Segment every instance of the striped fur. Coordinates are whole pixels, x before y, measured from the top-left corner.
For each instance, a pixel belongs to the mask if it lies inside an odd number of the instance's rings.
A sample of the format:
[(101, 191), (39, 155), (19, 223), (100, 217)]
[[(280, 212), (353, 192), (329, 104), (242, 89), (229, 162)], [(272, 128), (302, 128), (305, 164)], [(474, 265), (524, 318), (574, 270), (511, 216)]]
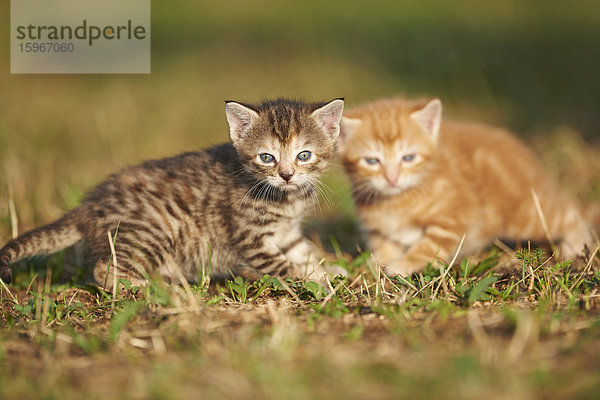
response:
[[(562, 192), (544, 171), (534, 155), (516, 138), (503, 130), (483, 125), (459, 122), (443, 122), (440, 129), (441, 103), (436, 99), (429, 102), (386, 98), (347, 112), (342, 123), (343, 161), (353, 185), (355, 203), (371, 247), (379, 261), (396, 274), (407, 274), (419, 271), (437, 258), (449, 263), (465, 233), (465, 238), (460, 255), (467, 256), (489, 245), (495, 238), (510, 239), (517, 243), (531, 239), (539, 243), (547, 240), (546, 223), (551, 238), (560, 245), (561, 258), (571, 258), (581, 254), (584, 246), (593, 244), (589, 228), (583, 219), (579, 204)], [(539, 199), (543, 217), (538, 212), (532, 193)]]
[[(57, 221), (22, 235), (6, 244), (0, 251), (0, 275), (5, 282), (11, 281), (10, 264), (24, 257), (53, 252), (82, 240), (87, 242), (97, 262), (93, 275), (99, 284), (113, 280), (112, 269), (107, 277), (107, 264), (111, 256), (107, 235), (108, 230), (117, 237), (115, 248), (120, 275), (138, 283), (157, 275), (172, 281), (182, 275), (193, 283), (202, 268), (213, 276), (243, 275), (248, 278), (257, 278), (265, 274), (287, 277), (309, 275), (314, 261), (309, 244), (303, 238), (300, 227), (302, 218), (316, 201), (315, 186), (318, 178), (334, 155), (344, 101), (338, 99), (328, 103), (309, 104), (279, 99), (254, 106), (231, 102), (226, 104), (232, 142), (203, 151), (188, 153), (131, 167), (111, 176), (87, 195), (82, 204)], [(268, 165), (260, 161), (260, 154), (265, 152), (274, 155), (275, 161)], [(311, 159), (302, 163), (297, 156), (301, 151), (311, 151)], [(283, 163), (289, 169), (282, 173)]]

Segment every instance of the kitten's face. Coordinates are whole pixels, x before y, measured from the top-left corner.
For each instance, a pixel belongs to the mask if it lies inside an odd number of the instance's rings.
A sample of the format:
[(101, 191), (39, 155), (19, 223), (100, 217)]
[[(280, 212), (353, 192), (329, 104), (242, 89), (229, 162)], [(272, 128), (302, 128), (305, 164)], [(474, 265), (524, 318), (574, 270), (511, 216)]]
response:
[(314, 184), (319, 176), (323, 173), (330, 159), (334, 156), (336, 141), (339, 134), (339, 126), (343, 109), (343, 100), (337, 99), (325, 104), (308, 104), (285, 100), (277, 100), (264, 103), (258, 106), (248, 106), (233, 102), (227, 102), (227, 114), (232, 141), (244, 163), (245, 168), (258, 179), (282, 190), (294, 190), (300, 187)]
[(260, 143), (248, 143), (240, 149), (249, 159), (249, 166), (252, 171), (265, 179), (271, 185), (285, 190), (292, 189), (309, 183), (320, 175), (330, 158), (331, 151), (322, 151), (306, 132), (302, 130), (299, 134), (295, 134), (285, 141), (276, 137), (270, 136)]
[(368, 198), (376, 194), (396, 195), (418, 185), (431, 168), (432, 159), (435, 154), (441, 114), (441, 103), (436, 99), (424, 106), (418, 106), (391, 101), (356, 110), (342, 122), (343, 159), (347, 171), (352, 179), (356, 196)]

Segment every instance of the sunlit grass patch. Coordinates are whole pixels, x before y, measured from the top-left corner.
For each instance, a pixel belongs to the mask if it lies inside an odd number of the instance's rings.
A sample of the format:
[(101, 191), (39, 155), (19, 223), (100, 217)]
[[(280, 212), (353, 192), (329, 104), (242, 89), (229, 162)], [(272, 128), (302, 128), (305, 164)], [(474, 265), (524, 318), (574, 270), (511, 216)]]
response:
[[(447, 398), (448, 391), (469, 398), (498, 395), (519, 398), (591, 394), (600, 384), (593, 376), (598, 372), (584, 361), (598, 345), (600, 281), (596, 259), (590, 268), (575, 269), (566, 263), (558, 263), (538, 251), (521, 253), (521, 260), (511, 260), (513, 271), (509, 272), (497, 250), (475, 262), (464, 260), (448, 269), (429, 268), (422, 273), (406, 279), (386, 276), (367, 253), (353, 260), (336, 260), (350, 270), (349, 278), (335, 277), (323, 285), (312, 281), (281, 280), (267, 276), (253, 283), (237, 278), (212, 286), (193, 285), (188, 288), (155, 281), (141, 288), (130, 286), (112, 307), (112, 296), (98, 289), (68, 288), (52, 284), (50, 278), (11, 293), (2, 292), (2, 319), (4, 327), (0, 339), (2, 398), (18, 393), (33, 398), (84, 393), (94, 398), (116, 395), (150, 397), (172, 392), (172, 397), (184, 398), (200, 391), (235, 398), (259, 395), (269, 398), (307, 398), (315, 395), (334, 399), (377, 392), (376, 399), (399, 396)], [(42, 377), (51, 372), (61, 385)], [(35, 386), (27, 385), (25, 377), (34, 377)], [(92, 375), (86, 375), (79, 365), (87, 365)], [(562, 364), (570, 363), (572, 371), (563, 370)], [(578, 385), (564, 385), (573, 378)], [(109, 379), (114, 385), (101, 384)]]

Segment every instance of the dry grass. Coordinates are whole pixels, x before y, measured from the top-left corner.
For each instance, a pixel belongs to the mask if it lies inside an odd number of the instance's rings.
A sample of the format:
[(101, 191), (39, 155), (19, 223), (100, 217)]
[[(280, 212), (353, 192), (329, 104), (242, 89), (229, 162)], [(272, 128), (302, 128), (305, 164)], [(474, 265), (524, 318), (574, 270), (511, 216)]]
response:
[(0, 339), (0, 397), (5, 398), (105, 398), (109, 397), (134, 398), (405, 398), (587, 398), (600, 388), (598, 356), (600, 325), (600, 271), (596, 260), (580, 271), (539, 259), (528, 253), (524, 264), (516, 263), (512, 257), (493, 255), (469, 267), (463, 262), (442, 275), (433, 269), (406, 282), (385, 277), (366, 255), (347, 267), (352, 270), (351, 279), (333, 280), (334, 293), (312, 283), (287, 281), (287, 291), (278, 281), (267, 279), (252, 284), (238, 279), (223, 286), (170, 287), (158, 282), (119, 299), (113, 312), (111, 297), (93, 289), (50, 285), (50, 279), (35, 278), (30, 290), (19, 290), (11, 296), (3, 289), (1, 316), (5, 328)]

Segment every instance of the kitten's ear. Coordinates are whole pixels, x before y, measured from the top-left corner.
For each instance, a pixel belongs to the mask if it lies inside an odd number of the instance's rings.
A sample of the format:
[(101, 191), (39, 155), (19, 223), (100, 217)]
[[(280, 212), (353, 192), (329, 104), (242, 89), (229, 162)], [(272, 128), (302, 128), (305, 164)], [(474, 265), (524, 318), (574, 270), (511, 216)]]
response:
[(436, 98), (427, 103), (423, 108), (410, 114), (410, 118), (418, 124), (425, 133), (435, 141), (437, 141), (437, 137), (439, 132), (441, 122), (442, 110), (442, 102)]
[(311, 115), (323, 130), (334, 138), (338, 138), (340, 131), (340, 123), (342, 116), (344, 101), (341, 99), (335, 99), (325, 105), (314, 111)]
[(362, 124), (362, 120), (355, 118), (343, 117), (340, 126), (341, 132), (340, 136), (342, 145), (346, 143), (349, 139), (349, 138), (353, 136), (356, 129)]
[(235, 142), (243, 135), (254, 121), (260, 118), (257, 112), (239, 103), (232, 101), (226, 101), (226, 115), (229, 126), (230, 136), (232, 141)]

